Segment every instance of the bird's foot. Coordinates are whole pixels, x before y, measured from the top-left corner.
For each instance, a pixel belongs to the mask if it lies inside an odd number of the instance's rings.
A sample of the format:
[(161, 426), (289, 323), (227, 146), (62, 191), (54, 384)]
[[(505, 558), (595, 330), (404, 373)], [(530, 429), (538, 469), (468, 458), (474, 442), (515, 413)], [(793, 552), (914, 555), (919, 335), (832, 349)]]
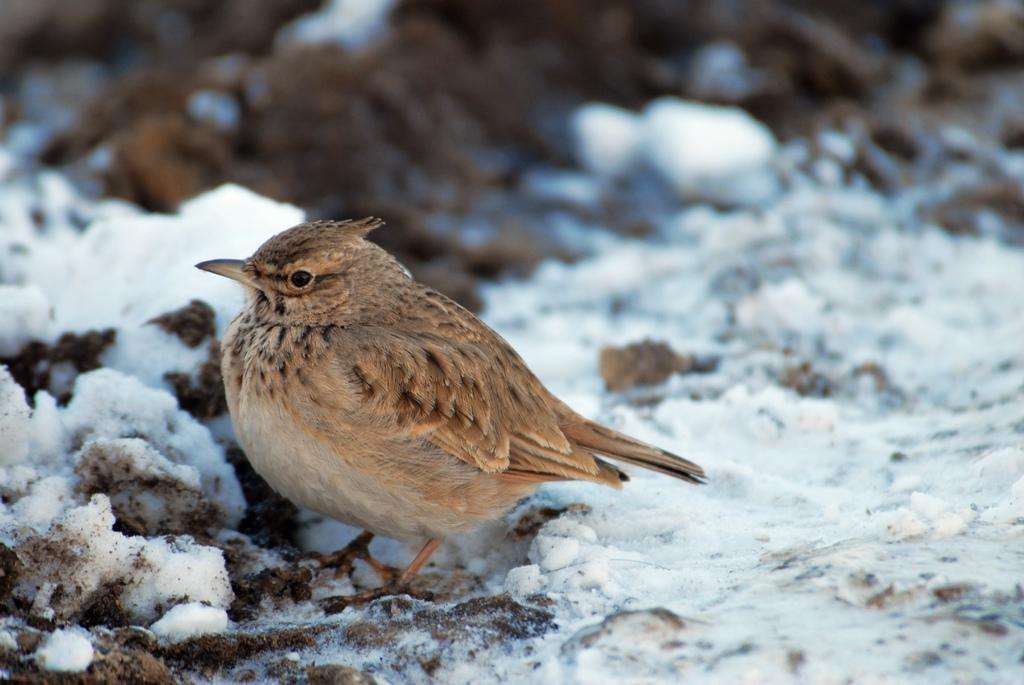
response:
[(428, 591), (412, 589), (408, 584), (393, 582), (382, 586), (350, 595), (342, 595), (324, 598), (318, 603), (326, 614), (340, 613), (349, 607), (356, 607), (363, 606), (381, 598), (403, 595), (426, 601), (434, 601), (434, 594)]
[(400, 573), (398, 569), (384, 564), (371, 556), (369, 549), (369, 545), (375, 535), (368, 531), (364, 531), (343, 548), (330, 554), (320, 555), (318, 560), (322, 568), (335, 568), (335, 578), (347, 575), (351, 576), (356, 559), (361, 559), (374, 569), (385, 583), (392, 583), (399, 577)]
[(387, 565), (367, 554), (363, 559), (368, 565), (372, 567), (381, 579), (387, 585), (396, 584), (402, 573), (401, 569)]

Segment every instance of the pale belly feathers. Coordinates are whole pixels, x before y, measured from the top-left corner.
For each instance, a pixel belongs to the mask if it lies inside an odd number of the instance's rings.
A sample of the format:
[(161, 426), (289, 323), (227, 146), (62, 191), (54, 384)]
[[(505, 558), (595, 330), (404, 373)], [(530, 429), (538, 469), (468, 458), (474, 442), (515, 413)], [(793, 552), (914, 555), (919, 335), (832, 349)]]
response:
[(395, 442), (383, 450), (376, 440), (372, 450), (364, 447), (357, 432), (344, 429), (344, 417), (337, 417), (329, 437), (304, 429), (292, 408), (296, 393), (260, 391), (260, 374), (239, 366), (241, 360), (232, 356), (231, 340), (236, 331), (234, 323), (225, 337), (223, 367), (228, 402), (235, 434), (255, 470), (279, 493), (301, 506), (353, 526), (398, 539), (442, 538), (450, 534), (465, 532), (502, 515), (535, 488), (531, 486), (510, 487), (508, 483), (499, 483), (499, 475), (485, 473), (422, 442)]

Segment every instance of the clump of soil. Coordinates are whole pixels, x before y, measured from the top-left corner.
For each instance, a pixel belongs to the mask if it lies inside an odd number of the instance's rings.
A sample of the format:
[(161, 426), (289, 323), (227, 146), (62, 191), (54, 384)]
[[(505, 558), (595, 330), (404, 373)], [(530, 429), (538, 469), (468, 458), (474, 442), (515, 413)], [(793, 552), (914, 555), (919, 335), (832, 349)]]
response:
[(251, 620), (257, 616), (261, 601), (265, 598), (275, 601), (282, 598), (297, 602), (310, 600), (312, 596), (311, 584), (314, 573), (308, 568), (297, 566), (289, 566), (282, 568), (269, 568), (252, 575), (233, 581), (232, 585), (235, 596), (230, 612), (232, 620), (238, 621)]
[(94, 600), (82, 611), (78, 621), (79, 625), (88, 628), (99, 626), (105, 626), (110, 628), (130, 626), (131, 619), (122, 606), (121, 597), (123, 589), (123, 583), (119, 583), (112, 586), (102, 588), (95, 593)]
[[(81, 334), (66, 332), (55, 343), (49, 345), (41, 341), (33, 341), (24, 346), (14, 357), (0, 359), (0, 363), (6, 365), (14, 379), (22, 386), (29, 401), (33, 402), (34, 394), (39, 390), (56, 390), (58, 402), (65, 404), (70, 400), (70, 388), (74, 375), (96, 369), (101, 366), (100, 357), (107, 348), (115, 342), (116, 332), (113, 328), (98, 331), (94, 330)], [(61, 373), (61, 382), (68, 387), (54, 388), (51, 383), (54, 379), (55, 369), (59, 365), (61, 371), (68, 371), (72, 373)]]
[(606, 346), (600, 351), (599, 370), (608, 390), (618, 392), (641, 386), (655, 385), (663, 382), (673, 375), (679, 373), (706, 373), (714, 371), (718, 364), (718, 359), (711, 357), (705, 358), (692, 355), (683, 355), (676, 352), (665, 342), (648, 339), (621, 347)]
[(6, 605), (16, 584), (21, 571), (21, 562), (14, 550), (0, 542), (0, 606)]
[(801, 396), (823, 398), (830, 397), (836, 393), (837, 387), (835, 381), (828, 376), (814, 369), (810, 361), (804, 361), (797, 365), (785, 368), (781, 373), (779, 383), (783, 386), (791, 389)]
[(178, 371), (165, 373), (164, 378), (171, 386), (181, 408), (201, 420), (213, 418), (227, 411), (227, 405), (220, 367), (221, 353), (219, 343), (214, 337), (216, 333), (215, 311), (208, 304), (194, 298), (189, 304), (151, 319), (149, 323), (156, 325), (168, 333), (177, 337), (188, 347), (195, 348), (211, 337), (207, 358), (193, 374)]
[(177, 337), (190, 348), (197, 348), (205, 338), (215, 336), (215, 312), (207, 303), (193, 298), (189, 304), (176, 310), (170, 311), (153, 318), (148, 322), (158, 326), (166, 332)]
[(209, 676), (231, 667), (241, 661), (266, 652), (293, 651), (316, 647), (316, 638), (331, 627), (323, 624), (293, 628), (246, 633), (241, 632), (201, 636), (156, 648), (155, 653), (170, 663), (189, 671), (196, 671)]
[(171, 386), (181, 408), (201, 420), (211, 419), (224, 413), (228, 410), (221, 369), (221, 351), (219, 341), (213, 339), (209, 344), (207, 357), (197, 369), (193, 375), (178, 371), (165, 373), (164, 378)]
[(94, 660), (87, 670), (81, 673), (58, 674), (40, 671), (32, 655), (42, 638), (40, 633), (23, 629), (17, 630), (16, 637), (19, 646), (17, 652), (0, 652), (0, 663), (5, 668), (8, 682), (30, 684), (60, 683), (90, 685), (105, 683), (136, 683), (140, 685), (169, 685), (180, 681), (162, 660), (152, 653), (156, 647), (156, 639), (152, 634), (137, 628), (119, 628), (115, 630), (92, 630), (92, 637), (95, 653)]

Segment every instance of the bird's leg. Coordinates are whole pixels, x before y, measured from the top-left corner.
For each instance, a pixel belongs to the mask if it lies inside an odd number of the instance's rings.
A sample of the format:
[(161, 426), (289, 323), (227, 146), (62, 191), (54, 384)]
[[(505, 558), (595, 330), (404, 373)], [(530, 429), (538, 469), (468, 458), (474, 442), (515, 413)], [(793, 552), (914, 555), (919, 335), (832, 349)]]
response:
[(402, 586), (407, 585), (429, 559), (441, 544), (441, 540), (436, 539), (429, 539), (410, 563), (398, 578), (397, 585)]
[[(409, 587), (410, 582), (441, 544), (441, 539), (429, 539), (398, 578), (382, 586), (351, 595), (326, 598), (321, 604), (327, 614), (338, 613), (350, 606), (359, 606), (380, 598), (401, 594), (407, 594), (420, 599), (433, 600), (433, 594), (428, 592), (413, 592)], [(372, 536), (373, 534), (363, 533)]]
[(397, 569), (386, 565), (371, 556), (368, 547), (375, 535), (369, 531), (364, 531), (343, 548), (329, 555), (321, 556), (320, 561), (322, 567), (335, 567), (335, 577), (352, 574), (355, 559), (361, 559), (373, 568), (387, 584), (393, 582), (398, 575)]

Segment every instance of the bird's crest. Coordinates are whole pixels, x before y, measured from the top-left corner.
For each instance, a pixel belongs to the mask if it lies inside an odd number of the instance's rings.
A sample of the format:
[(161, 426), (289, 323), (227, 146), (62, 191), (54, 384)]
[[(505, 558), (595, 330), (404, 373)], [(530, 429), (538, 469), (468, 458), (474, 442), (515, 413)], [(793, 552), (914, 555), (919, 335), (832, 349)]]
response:
[(353, 219), (337, 222), (340, 227), (344, 227), (350, 233), (364, 237), (373, 231), (383, 226), (385, 222), (381, 218), (369, 216), (359, 219)]

